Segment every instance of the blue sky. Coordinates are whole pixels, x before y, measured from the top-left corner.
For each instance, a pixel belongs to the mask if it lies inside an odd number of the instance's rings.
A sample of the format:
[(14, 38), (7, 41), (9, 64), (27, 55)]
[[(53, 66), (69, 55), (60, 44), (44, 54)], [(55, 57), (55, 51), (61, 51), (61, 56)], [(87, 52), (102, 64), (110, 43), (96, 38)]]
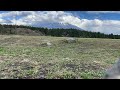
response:
[(106, 11), (102, 12), (98, 11), (66, 11), (69, 12), (79, 17), (79, 18), (86, 19), (90, 19), (88, 20), (94, 19), (98, 19), (96, 18), (103, 20), (120, 20), (120, 12), (118, 11), (111, 13), (113, 12), (109, 12), (107, 13)]
[(97, 32), (100, 32), (108, 34), (112, 33), (115, 34), (120, 34), (120, 11), (15, 11), (0, 11), (0, 23), (3, 24), (11, 24), (26, 25), (39, 26), (43, 25), (44, 26), (50, 24), (53, 26), (54, 24), (51, 23), (60, 23), (64, 25), (69, 24), (76, 26), (85, 30)]

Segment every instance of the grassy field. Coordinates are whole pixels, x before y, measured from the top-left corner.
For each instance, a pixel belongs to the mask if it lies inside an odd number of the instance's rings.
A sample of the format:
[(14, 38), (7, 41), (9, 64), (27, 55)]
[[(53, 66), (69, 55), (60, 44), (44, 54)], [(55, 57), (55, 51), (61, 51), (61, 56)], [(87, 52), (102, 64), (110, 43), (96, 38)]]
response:
[[(11, 36), (7, 35), (0, 35), (0, 79), (51, 79), (101, 79), (103, 76), (106, 69), (108, 68), (119, 58), (120, 54), (120, 40), (118, 39), (108, 39), (82, 38), (78, 38), (78, 41), (75, 43), (66, 43), (65, 40), (68, 37), (60, 37), (40, 36), (23, 36), (15, 35)], [(47, 40), (51, 42), (53, 44), (49, 47), (50, 46), (43, 46), (43, 41), (44, 43), (46, 39)]]

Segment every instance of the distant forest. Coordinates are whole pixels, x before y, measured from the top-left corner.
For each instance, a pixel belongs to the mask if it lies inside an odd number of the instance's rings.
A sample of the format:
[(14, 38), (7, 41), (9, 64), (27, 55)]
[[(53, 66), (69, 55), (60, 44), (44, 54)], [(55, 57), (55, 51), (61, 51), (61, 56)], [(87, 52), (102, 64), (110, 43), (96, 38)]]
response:
[(63, 37), (74, 37), (89, 38), (105, 38), (116, 39), (120, 39), (120, 35), (113, 35), (112, 33), (110, 34), (106, 34), (98, 32), (94, 32), (82, 30), (72, 29), (73, 28), (69, 29), (58, 28), (56, 29), (51, 29), (39, 27), (28, 26), (18, 25), (1, 25), (0, 23), (0, 34), (3, 35), (8, 35), (13, 34), (13, 35), (15, 34), (16, 36), (17, 28), (24, 28), (24, 30), (29, 29), (37, 33), (39, 33), (39, 32), (46, 36), (50, 36)]

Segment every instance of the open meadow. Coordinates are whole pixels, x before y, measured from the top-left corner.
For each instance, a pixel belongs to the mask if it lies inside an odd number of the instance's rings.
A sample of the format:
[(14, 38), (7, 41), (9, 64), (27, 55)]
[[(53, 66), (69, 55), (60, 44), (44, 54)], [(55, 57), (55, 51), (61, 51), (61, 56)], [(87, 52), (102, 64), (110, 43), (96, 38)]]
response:
[[(77, 38), (77, 42), (71, 43), (66, 42), (66, 38), (69, 38), (67, 37), (61, 37), (41, 36), (35, 36), (5, 35), (0, 35), (0, 79), (99, 79), (103, 78), (105, 70), (111, 66), (118, 59), (120, 55), (120, 39), (110, 39), (90, 38)], [(50, 42), (50, 46), (45, 44), (46, 42)]]

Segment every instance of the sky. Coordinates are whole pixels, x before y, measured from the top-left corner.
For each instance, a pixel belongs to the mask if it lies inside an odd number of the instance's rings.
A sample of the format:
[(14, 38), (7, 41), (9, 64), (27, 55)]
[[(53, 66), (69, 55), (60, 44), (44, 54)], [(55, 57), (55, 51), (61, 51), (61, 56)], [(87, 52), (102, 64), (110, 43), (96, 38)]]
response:
[(80, 28), (84, 30), (96, 32), (100, 32), (102, 33), (109, 34), (113, 33), (114, 34), (119, 34), (120, 36), (120, 11), (0, 11), (0, 24), (10, 24), (25, 25), (38, 26), (42, 26), (44, 27), (51, 24), (52, 26), (57, 25), (54, 23), (59, 23), (63, 25), (69, 24)]

